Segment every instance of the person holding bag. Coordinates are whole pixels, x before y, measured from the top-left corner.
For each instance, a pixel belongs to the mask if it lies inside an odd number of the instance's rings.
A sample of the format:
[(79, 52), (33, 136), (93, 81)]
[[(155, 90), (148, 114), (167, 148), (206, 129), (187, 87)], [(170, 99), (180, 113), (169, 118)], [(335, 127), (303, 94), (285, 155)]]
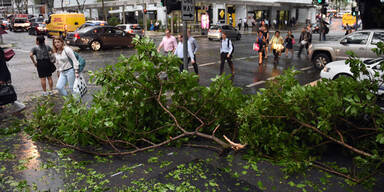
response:
[(271, 46), (272, 51), (273, 49), (274, 59), (275, 63), (278, 63), (279, 56), (281, 56), (281, 54), (284, 50), (284, 46), (283, 45), (284, 41), (282, 37), (280, 36), (280, 32), (278, 31), (276, 31), (270, 42)]
[(79, 63), (75, 56), (74, 52), (70, 47), (66, 46), (63, 39), (59, 37), (55, 37), (53, 41), (53, 46), (56, 59), (56, 66), (58, 66), (58, 73), (57, 73), (59, 78), (56, 87), (61, 95), (65, 96), (69, 95), (65, 89), (65, 86), (68, 82), (69, 88), (72, 92), (75, 79), (75, 78), (79, 78)]
[(263, 53), (265, 48), (266, 40), (264, 36), (262, 30), (261, 32), (259, 29), (258, 34), (256, 41), (253, 46), (253, 50), (258, 52), (259, 58), (259, 65), (262, 65), (263, 59)]
[(295, 42), (293, 34), (292, 36), (292, 32), (293, 31), (289, 30), (286, 37), (284, 42), (284, 46), (286, 51), (285, 52), (287, 58), (288, 56), (288, 51), (292, 52), (291, 53), (291, 57), (293, 57), (294, 52), (293, 51), (293, 45)]
[[(36, 44), (37, 46), (32, 49), (30, 53), (30, 57), (33, 63), (37, 69), (39, 78), (40, 78), (42, 88), (44, 92), (43, 91), (43, 96), (45, 96), (49, 94), (52, 94), (53, 88), (52, 72), (56, 71), (55, 62), (55, 56), (53, 55), (53, 51), (51, 47), (46, 45), (45, 44), (45, 40), (44, 36), (38, 36), (36, 39)], [(47, 94), (46, 89), (46, 80), (48, 80), (48, 82), (50, 90)], [(36, 61), (35, 59), (36, 56)]]

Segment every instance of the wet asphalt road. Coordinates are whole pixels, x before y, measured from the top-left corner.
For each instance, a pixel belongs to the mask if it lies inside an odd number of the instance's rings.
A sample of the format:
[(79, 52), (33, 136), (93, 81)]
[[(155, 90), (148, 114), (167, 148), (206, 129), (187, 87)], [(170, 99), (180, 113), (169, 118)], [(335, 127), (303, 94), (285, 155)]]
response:
[[(234, 41), (235, 50), (233, 59), (235, 68), (236, 75), (234, 79), (234, 85), (240, 87), (244, 88), (244, 93), (252, 94), (256, 93), (259, 88), (264, 87), (267, 80), (270, 80), (283, 73), (285, 69), (292, 67), (301, 72), (297, 77), (298, 81), (302, 84), (306, 84), (319, 79), (319, 71), (314, 69), (312, 65), (304, 55), (300, 58), (296, 56), (298, 49), (297, 44), (294, 48), (296, 55), (287, 57), (283, 54), (278, 64), (273, 64), (273, 57), (271, 53), (262, 66), (258, 66), (258, 58), (252, 48), (252, 44), (255, 38), (254, 34), (246, 34), (238, 41)], [(34, 96), (40, 96), (42, 92), (37, 72), (29, 57), (29, 52), (35, 45), (35, 36), (31, 36), (24, 32), (13, 33), (9, 32), (4, 38), (6, 44), (12, 44), (17, 55), (8, 63), (12, 76), (12, 80), (18, 94), (19, 100), (24, 101), (28, 100)], [(200, 76), (200, 83), (205, 86), (209, 85), (211, 81), (210, 79), (216, 76), (219, 72), (219, 64), (220, 60), (219, 55), (219, 41), (210, 41), (206, 38), (197, 38), (199, 45), (199, 49), (197, 54)], [(86, 69), (93, 71), (106, 66), (116, 63), (120, 54), (128, 57), (136, 53), (134, 49), (127, 49), (115, 48), (94, 52), (90, 50), (78, 51), (86, 60), (87, 64)], [(340, 37), (343, 32), (336, 29), (328, 35), (328, 40), (336, 39)], [(152, 37), (157, 45), (160, 43), (161, 36)], [(47, 39), (45, 44), (52, 45), (52, 39)], [(318, 38), (318, 34), (313, 34), (314, 44)], [(229, 67), (225, 63), (225, 72), (229, 74)], [(300, 36), (297, 30), (293, 35), (297, 38)], [(57, 80), (57, 76), (53, 75), (55, 84)], [(193, 72), (191, 66), (189, 71)], [(287, 34), (283, 33), (283, 37)], [(90, 85), (91, 90), (93, 85)]]

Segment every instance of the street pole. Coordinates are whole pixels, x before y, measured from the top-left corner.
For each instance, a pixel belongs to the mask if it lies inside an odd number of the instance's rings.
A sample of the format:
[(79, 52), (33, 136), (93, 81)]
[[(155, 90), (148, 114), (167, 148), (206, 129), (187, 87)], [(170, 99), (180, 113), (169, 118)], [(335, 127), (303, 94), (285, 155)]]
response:
[(184, 69), (188, 71), (188, 44), (187, 27), (187, 22), (185, 21), (183, 21), (183, 59)]
[(146, 3), (144, 3), (143, 8), (143, 23), (144, 27), (143, 25), (144, 30), (144, 34), (143, 35), (145, 36), (147, 32), (147, 23), (146, 14), (144, 10), (146, 10)]
[(321, 11), (319, 23), (320, 27), (319, 25), (319, 41), (323, 40), (322, 39), (322, 27), (323, 29), (322, 22), (323, 16), (322, 11)]

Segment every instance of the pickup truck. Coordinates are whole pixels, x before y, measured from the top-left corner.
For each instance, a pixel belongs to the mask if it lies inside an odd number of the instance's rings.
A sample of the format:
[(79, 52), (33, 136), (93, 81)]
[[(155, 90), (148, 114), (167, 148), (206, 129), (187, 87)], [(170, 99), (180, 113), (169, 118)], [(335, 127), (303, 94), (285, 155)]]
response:
[(374, 29), (372, 30), (364, 30), (355, 32), (348, 35), (336, 41), (327, 41), (323, 43), (315, 44), (310, 45), (308, 51), (310, 60), (317, 69), (322, 69), (328, 63), (332, 61), (341, 60), (345, 60), (349, 58), (348, 51), (354, 52), (358, 57), (363, 58), (375, 58), (379, 57), (371, 49), (376, 48), (377, 42), (384, 42), (384, 29)]

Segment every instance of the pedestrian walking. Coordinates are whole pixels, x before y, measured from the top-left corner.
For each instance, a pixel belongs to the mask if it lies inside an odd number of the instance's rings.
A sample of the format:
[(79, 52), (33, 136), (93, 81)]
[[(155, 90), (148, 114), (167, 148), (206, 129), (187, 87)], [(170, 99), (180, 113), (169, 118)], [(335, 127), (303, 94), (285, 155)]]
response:
[[(184, 65), (183, 60), (184, 56), (183, 52), (184, 54), (183, 45), (183, 35), (179, 34), (178, 37), (178, 43), (174, 52), (174, 56), (175, 55), (181, 60), (179, 68), (181, 73), (184, 69)], [(190, 61), (190, 57), (188, 53), (188, 61), (189, 59)], [(188, 44), (188, 48), (190, 49), (190, 47)], [(189, 53), (190, 51), (187, 52)]]
[(321, 19), (320, 22), (321, 28), (320, 35), (320, 37), (321, 35), (320, 40), (323, 39), (321, 40), (326, 41), (326, 35), (329, 31), (329, 29), (326, 24), (324, 20)]
[(244, 18), (243, 20), (244, 26), (244, 30), (247, 31), (248, 31), (249, 26), (248, 22), (249, 22), (247, 18)]
[(270, 36), (269, 37), (269, 32), (268, 28), (264, 22), (263, 22), (261, 27), (260, 29), (263, 33), (263, 35), (265, 39), (266, 43), (265, 44), (265, 48), (263, 54), (264, 52), (264, 58), (267, 59), (268, 57), (269, 42)]
[[(32, 62), (37, 69), (40, 80), (41, 86), (43, 90), (43, 96), (45, 96), (49, 94), (52, 94), (53, 89), (53, 85), (52, 74), (56, 69), (54, 62), (55, 62), (53, 51), (51, 47), (46, 45), (44, 36), (40, 36), (36, 37), (36, 47), (32, 48), (30, 55)], [(46, 81), (48, 81), (48, 83), (50, 91), (48, 93), (47, 90)]]
[(198, 44), (195, 38), (191, 35), (191, 31), (189, 30), (187, 31), (188, 39), (188, 50), (191, 64), (193, 65), (194, 70), (197, 75), (199, 75), (198, 70), (198, 66), (196, 60), (196, 53), (198, 49)]
[[(0, 47), (0, 88), (1, 86), (6, 84), (11, 83), (11, 75), (6, 63), (6, 58), (5, 60), (4, 52), (3, 48)], [(3, 112), (4, 110), (3, 105), (0, 105), (0, 112)], [(0, 101), (0, 103), (5, 103), (5, 101)]]
[(65, 89), (66, 84), (68, 83), (70, 91), (72, 92), (75, 79), (79, 77), (79, 63), (75, 56), (74, 52), (70, 47), (66, 46), (63, 39), (59, 37), (55, 37), (53, 41), (53, 49), (55, 54), (54, 54), (56, 58), (56, 62), (55, 63), (58, 68), (57, 74), (59, 78), (57, 82), (56, 87), (61, 95), (65, 96), (69, 95)]
[(167, 28), (165, 32), (166, 34), (163, 38), (159, 46), (158, 47), (157, 51), (160, 52), (161, 48), (165, 49), (164, 50), (164, 54), (173, 53), (174, 53), (175, 50), (177, 46), (177, 42), (175, 37), (170, 34), (170, 30), (168, 29)]
[(293, 46), (295, 42), (295, 40), (291, 30), (289, 30), (285, 39), (284, 44), (286, 57), (288, 57), (288, 52), (291, 52), (291, 57), (293, 57)]
[(220, 75), (222, 75), (224, 70), (225, 59), (228, 63), (231, 70), (232, 78), (233, 78), (235, 73), (234, 71), (234, 67), (232, 61), (232, 55), (234, 48), (231, 40), (227, 38), (227, 34), (224, 32), (222, 32), (222, 37), (220, 49), (221, 60), (220, 69)]
[(242, 19), (240, 17), (238, 24), (238, 30), (241, 31), (242, 21)]
[(266, 40), (264, 36), (262, 31), (259, 30), (258, 33), (258, 35), (255, 43), (259, 46), (258, 54), (259, 58), (259, 65), (262, 65), (263, 61), (263, 53), (265, 48)]
[(284, 42), (283, 38), (280, 36), (280, 32), (278, 31), (276, 31), (270, 42), (271, 48), (274, 55), (274, 59), (275, 63), (278, 63), (280, 57), (282, 52), (283, 52), (284, 48), (283, 44)]
[(301, 57), (301, 53), (303, 48), (304, 48), (305, 46), (306, 50), (308, 56), (308, 51), (309, 45), (311, 42), (312, 36), (308, 30), (308, 29), (304, 27), (301, 33), (299, 40), (300, 45), (298, 55), (299, 59)]

